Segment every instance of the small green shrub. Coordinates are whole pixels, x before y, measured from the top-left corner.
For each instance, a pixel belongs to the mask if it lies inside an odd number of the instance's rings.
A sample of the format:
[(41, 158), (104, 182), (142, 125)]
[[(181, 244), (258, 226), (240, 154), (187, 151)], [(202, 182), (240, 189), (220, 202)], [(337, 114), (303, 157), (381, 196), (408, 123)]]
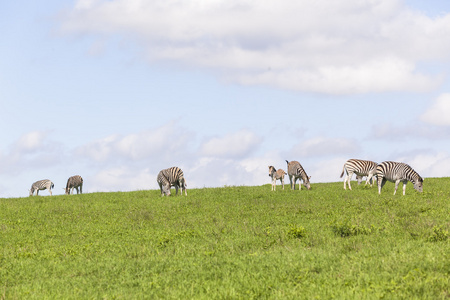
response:
[(353, 225), (347, 221), (345, 222), (336, 222), (330, 226), (335, 234), (342, 237), (346, 237), (360, 235), (367, 235), (371, 233), (372, 233), (372, 228), (368, 228), (364, 226), (360, 225)]
[(434, 225), (432, 234), (429, 236), (427, 240), (431, 242), (434, 242), (445, 241), (448, 239), (449, 235), (448, 231), (445, 230), (441, 227), (435, 226)]
[(294, 238), (298, 239), (306, 237), (306, 232), (305, 228), (301, 226), (291, 225), (288, 231), (287, 232), (287, 236), (290, 238)]

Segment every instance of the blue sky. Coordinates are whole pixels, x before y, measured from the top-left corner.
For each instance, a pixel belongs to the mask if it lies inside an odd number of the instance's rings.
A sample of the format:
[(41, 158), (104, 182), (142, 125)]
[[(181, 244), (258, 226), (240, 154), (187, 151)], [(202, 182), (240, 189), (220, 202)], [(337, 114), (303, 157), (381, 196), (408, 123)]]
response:
[(27, 195), (32, 182), (49, 177), (56, 185), (55, 194), (61, 193), (68, 177), (79, 173), (85, 180), (84, 192), (157, 189), (156, 174), (163, 168), (178, 166), (184, 170), (189, 188), (235, 185), (260, 185), (269, 183), (268, 165), (286, 169), (285, 160), (299, 160), (311, 177), (311, 183), (338, 181), (344, 162), (351, 157), (377, 161), (394, 160), (408, 163), (423, 177), (450, 177), (450, 3), (443, 1), (348, 0), (344, 1), (238, 1), (206, 0), (162, 1), (116, 0), (44, 1), (2, 1), (0, 5), (0, 123), (3, 129), (0, 150), (0, 197), (18, 197)]

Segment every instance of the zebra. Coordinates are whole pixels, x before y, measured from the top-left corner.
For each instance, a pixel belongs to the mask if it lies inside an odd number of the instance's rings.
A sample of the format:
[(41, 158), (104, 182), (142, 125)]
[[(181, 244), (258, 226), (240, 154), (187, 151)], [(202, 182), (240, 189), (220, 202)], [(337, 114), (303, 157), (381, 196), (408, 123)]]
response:
[(284, 177), (287, 173), (284, 170), (280, 169), (276, 170), (274, 166), (269, 166), (269, 175), (272, 179), (272, 191), (275, 191), (276, 189), (276, 180), (280, 180), (282, 184), (283, 189), (284, 191)]
[(423, 180), (421, 176), (413, 169), (407, 164), (398, 162), (386, 161), (379, 164), (376, 169), (377, 175), (378, 189), (378, 193), (381, 194), (381, 190), (387, 180), (395, 183), (395, 187), (394, 196), (398, 188), (399, 183), (403, 181), (403, 195), (405, 195), (406, 185), (409, 180), (414, 184), (414, 188), (419, 192), (423, 192)]
[(161, 196), (167, 195), (168, 197), (170, 194), (170, 187), (175, 186), (176, 191), (176, 195), (178, 195), (178, 188), (181, 188), (181, 194), (183, 194), (183, 188), (187, 197), (187, 184), (183, 172), (180, 168), (176, 167), (172, 167), (170, 168), (161, 170), (157, 177), (157, 181), (160, 187), (161, 192)]
[(311, 176), (308, 177), (305, 171), (301, 165), (298, 161), (294, 161), (288, 162), (290, 161), (286, 160), (287, 166), (287, 173), (289, 177), (291, 188), (293, 190), (295, 190), (295, 184), (297, 179), (299, 179), (299, 190), (301, 190), (301, 181), (303, 181), (303, 185), (309, 190), (310, 190), (310, 183), (309, 178), (310, 180)]
[(168, 195), (166, 196), (171, 196), (170, 189), (171, 186), (169, 181), (166, 177), (164, 177), (163, 170), (159, 172), (157, 177), (157, 181), (159, 185), (161, 193), (161, 196)]
[(29, 196), (33, 196), (35, 191), (36, 191), (36, 196), (37, 196), (39, 191), (42, 190), (48, 189), (49, 192), (52, 197), (52, 193), (51, 189), (54, 188), (54, 185), (52, 181), (48, 179), (43, 179), (45, 180), (40, 180), (33, 183), (30, 190), (29, 191)]
[(366, 185), (370, 182), (370, 186), (372, 187), (372, 177), (376, 175), (376, 171), (377, 163), (372, 161), (357, 159), (350, 159), (346, 161), (343, 167), (342, 174), (341, 172), (340, 178), (342, 178), (345, 171), (347, 174), (344, 180), (344, 189), (346, 189), (346, 184), (348, 181), (348, 186), (350, 190), (352, 189), (350, 183), (353, 173), (355, 173), (357, 177), (356, 177), (358, 185), (362, 182), (363, 176), (367, 176)]
[(82, 193), (83, 180), (82, 177), (79, 175), (74, 175), (76, 176), (71, 176), (67, 181), (66, 187), (62, 189), (66, 190), (65, 191), (65, 194), (68, 195), (73, 194), (73, 189), (76, 189), (78, 195), (78, 193)]

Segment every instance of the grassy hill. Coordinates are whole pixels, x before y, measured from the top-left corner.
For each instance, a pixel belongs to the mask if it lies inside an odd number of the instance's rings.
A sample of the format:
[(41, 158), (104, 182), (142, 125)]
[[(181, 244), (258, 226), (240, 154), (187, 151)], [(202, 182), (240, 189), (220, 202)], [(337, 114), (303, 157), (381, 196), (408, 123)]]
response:
[(218, 298), (237, 299), (267, 298), (290, 299), (327, 299), (335, 297), (344, 299), (413, 298), (448, 299), (450, 295), (450, 178), (426, 178), (424, 184), (424, 193), (417, 193), (409, 182), (405, 197), (399, 192), (393, 197), (393, 184), (388, 182), (379, 196), (376, 188), (353, 185), (353, 191), (343, 190), (343, 183), (312, 183), (312, 190), (282, 190), (280, 185), (275, 192), (270, 192), (270, 186), (209, 188), (188, 190), (188, 196), (161, 197), (156, 190), (145, 191), (0, 199), (0, 299), (37, 299), (50, 298), (79, 299), (88, 298), (123, 299), (127, 298), (204, 299)]

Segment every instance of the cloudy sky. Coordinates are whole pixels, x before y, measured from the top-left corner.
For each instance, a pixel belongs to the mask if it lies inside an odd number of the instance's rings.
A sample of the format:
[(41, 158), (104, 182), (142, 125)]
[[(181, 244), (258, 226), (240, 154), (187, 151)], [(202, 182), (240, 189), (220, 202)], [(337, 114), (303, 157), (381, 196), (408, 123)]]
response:
[(338, 181), (344, 162), (351, 157), (379, 161), (390, 160), (407, 162), (423, 177), (450, 177), (450, 2), (435, 0), (346, 0), (342, 1), (208, 0), (54, 0), (46, 1), (19, 0), (0, 2), (0, 118), (2, 142), (0, 146), (0, 197), (26, 197), (32, 182), (49, 177), (55, 184), (55, 194), (61, 194), (68, 177), (79, 173), (85, 180), (84, 192), (157, 189), (156, 174), (163, 168), (178, 166), (184, 170), (189, 189), (229, 185), (260, 185), (269, 183), (268, 165), (286, 169), (285, 160), (299, 160), (314, 183)]

